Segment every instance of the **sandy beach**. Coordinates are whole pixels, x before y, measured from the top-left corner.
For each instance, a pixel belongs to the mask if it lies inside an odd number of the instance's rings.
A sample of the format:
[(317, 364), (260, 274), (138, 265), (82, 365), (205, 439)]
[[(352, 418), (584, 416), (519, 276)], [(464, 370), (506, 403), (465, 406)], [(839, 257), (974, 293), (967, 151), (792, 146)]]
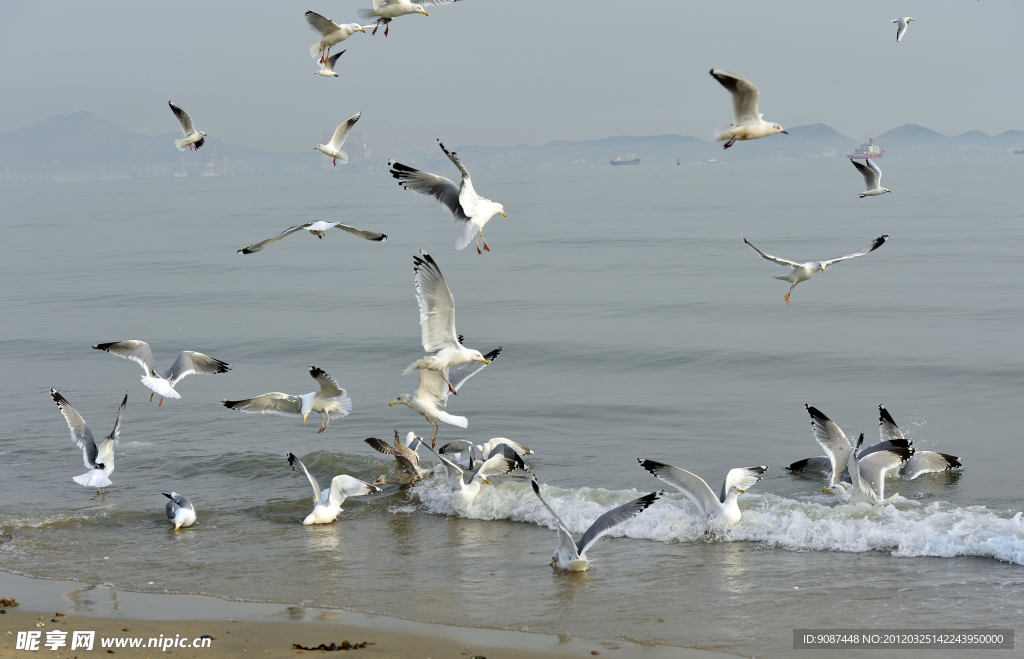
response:
[[(370, 658), (401, 657), (501, 657), (511, 659), (536, 659), (603, 656), (615, 657), (704, 659), (731, 656), (705, 650), (638, 644), (619, 639), (587, 639), (511, 631), (454, 627), (344, 611), (266, 603), (233, 602), (197, 595), (162, 595), (126, 592), (106, 587), (66, 581), (34, 579), (0, 572), (0, 597), (17, 599), (19, 606), (7, 609), (0, 619), (0, 658), (31, 656), (31, 651), (15, 649), (19, 632), (40, 632), (38, 650), (55, 657), (90, 656), (91, 652), (142, 657), (165, 655), (177, 657), (287, 657), (324, 654), (325, 650), (300, 650), (294, 644), (309, 648), (363, 644), (367, 646), (337, 652)], [(74, 631), (95, 631), (92, 651), (70, 650)], [(66, 632), (65, 645), (52, 650), (46, 646), (48, 632)], [(185, 639), (177, 644), (163, 649), (164, 638)], [(131, 639), (139, 639), (139, 647), (118, 647), (131, 644)], [(192, 643), (204, 644), (209, 635), (209, 647), (191, 647)]]

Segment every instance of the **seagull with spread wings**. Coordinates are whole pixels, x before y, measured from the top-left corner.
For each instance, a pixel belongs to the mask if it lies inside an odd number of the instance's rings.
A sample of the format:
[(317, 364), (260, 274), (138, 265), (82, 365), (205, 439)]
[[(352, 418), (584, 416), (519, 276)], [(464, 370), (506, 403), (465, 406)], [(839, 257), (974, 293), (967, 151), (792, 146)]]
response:
[(864, 166), (855, 160), (849, 160), (865, 178), (866, 190), (858, 197), (878, 196), (892, 191), (879, 185), (882, 174), (880, 168), (870, 159), (866, 159)]
[[(962, 467), (961, 458), (952, 455), (931, 451), (916, 450), (912, 457), (902, 464), (899, 471), (899, 477), (906, 480), (912, 480), (923, 474), (930, 473), (939, 473)], [(882, 442), (894, 442), (903, 441), (911, 443), (904, 435), (885, 407), (879, 403), (879, 429)]]
[(320, 385), (320, 390), (301, 395), (295, 395), (278, 392), (267, 393), (250, 399), (222, 402), (225, 407), (252, 414), (268, 414), (301, 417), (304, 425), (310, 412), (317, 412), (321, 418), (321, 426), (317, 434), (323, 433), (329, 426), (330, 419), (344, 417), (352, 410), (352, 403), (347, 393), (334, 378), (318, 367), (310, 366), (309, 373)]
[(780, 125), (764, 121), (763, 116), (758, 110), (759, 91), (751, 82), (736, 75), (722, 70), (712, 69), (709, 74), (731, 93), (733, 102), (734, 123), (727, 125), (721, 125), (715, 129), (714, 141), (726, 141), (723, 149), (728, 149), (737, 141), (746, 141), (762, 138), (778, 133), (789, 134)]
[(781, 258), (762, 252), (743, 237), (744, 242), (764, 259), (777, 265), (792, 268), (791, 272), (774, 278), (791, 283), (791, 287), (784, 298), (788, 306), (791, 302), (791, 294), (796, 285), (813, 277), (820, 272), (824, 273), (825, 269), (846, 260), (865, 255), (875, 250), (885, 243), (889, 236), (884, 234), (856, 251), (841, 257), (824, 261), (815, 261), (800, 263)]
[(420, 468), (420, 460), (417, 450), (422, 442), (422, 438), (414, 432), (409, 432), (403, 442), (396, 429), (394, 435), (394, 447), (379, 438), (371, 437), (364, 440), (371, 448), (386, 455), (395, 457), (396, 465), (393, 476), (382, 476), (377, 478), (373, 484), (378, 485), (391, 483), (405, 485), (419, 479), (421, 475)]
[(341, 223), (335, 223), (324, 221), (316, 221), (290, 227), (275, 237), (261, 241), (237, 251), (238, 253), (249, 254), (260, 251), (276, 243), (286, 237), (294, 233), (305, 230), (321, 239), (325, 238), (327, 229), (336, 228), (370, 241), (383, 242), (389, 237), (385, 234), (363, 230)]
[(323, 64), (322, 68), (314, 72), (314, 74), (326, 77), (338, 77), (338, 74), (334, 71), (334, 67), (337, 61), (347, 50), (342, 50), (341, 52), (327, 58)]
[(660, 492), (653, 492), (637, 499), (607, 511), (596, 519), (578, 541), (574, 541), (571, 533), (549, 504), (542, 497), (536, 475), (531, 475), (531, 486), (535, 494), (554, 519), (559, 535), (559, 544), (552, 556), (551, 567), (576, 572), (586, 570), (590, 563), (586, 553), (596, 542), (600, 538), (618, 525), (628, 520), (647, 509), (660, 496)]
[(452, 415), (444, 411), (449, 395), (449, 386), (456, 391), (471, 377), (491, 363), (501, 353), (501, 346), (484, 355), (485, 362), (476, 361), (465, 363), (448, 370), (446, 375), (433, 370), (423, 369), (419, 370), (419, 386), (413, 394), (402, 394), (389, 403), (389, 407), (402, 404), (419, 413), (431, 423), (433, 429), (432, 446), (436, 446), (436, 441), (440, 422), (463, 428), (469, 427), (466, 417)]
[(453, 499), (461, 505), (467, 505), (477, 497), (483, 484), (490, 484), (488, 476), (507, 474), (516, 468), (516, 462), (501, 455), (497, 455), (479, 464), (473, 472), (469, 482), (465, 482), (463, 469), (456, 464), (435, 452), (432, 447), (427, 447), (439, 460), (445, 466), (447, 482), (453, 494)]
[(499, 213), (506, 217), (503, 205), (482, 197), (474, 189), (469, 172), (463, 165), (454, 151), (448, 151), (438, 138), (438, 143), (442, 150), (461, 172), (462, 179), (459, 185), (445, 177), (421, 171), (393, 161), (389, 160), (390, 172), (402, 188), (435, 198), (452, 213), (455, 222), (460, 223), (460, 232), (455, 244), (457, 250), (461, 250), (468, 246), (471, 240), (476, 243), (478, 254), (482, 254), (479, 242), (476, 238), (478, 232), (483, 242), (483, 250), (491, 251), (482, 233), (483, 228), (492, 217)]
[(332, 480), (330, 487), (322, 490), (317, 481), (298, 458), (290, 452), (286, 455), (288, 462), (294, 471), (298, 472), (297, 465), (308, 479), (314, 491), (314, 510), (303, 519), (303, 525), (324, 524), (334, 522), (343, 510), (341, 506), (347, 497), (362, 496), (380, 491), (378, 487), (344, 474), (335, 476)]
[(85, 465), (90, 471), (82, 475), (73, 477), (74, 481), (85, 487), (95, 487), (99, 493), (113, 482), (108, 478), (114, 469), (114, 445), (119, 442), (119, 431), (127, 400), (127, 392), (119, 408), (112, 432), (98, 444), (94, 440), (93, 433), (81, 416), (60, 393), (51, 388), (50, 394), (67, 422), (73, 442), (83, 450), (83, 458)]
[(638, 459), (639, 464), (654, 476), (679, 490), (695, 504), (703, 516), (721, 521), (725, 524), (734, 525), (740, 521), (741, 513), (737, 501), (739, 494), (743, 494), (761, 479), (769, 467), (763, 466), (731, 469), (727, 474), (723, 483), (720, 494), (716, 495), (703, 479), (689, 471), (652, 460)]
[(205, 142), (206, 133), (196, 131), (191, 116), (185, 111), (168, 100), (168, 105), (178, 120), (182, 131), (184, 135), (184, 139), (175, 140), (175, 144), (179, 151), (183, 151), (187, 149), (198, 150)]
[(428, 12), (422, 7), (426, 5), (439, 5), (452, 3), (459, 0), (418, 0), (417, 4), (406, 0), (373, 0), (373, 9), (360, 9), (360, 14), (362, 18), (371, 20), (376, 19), (377, 23), (371, 34), (375, 35), (382, 21), (385, 26), (384, 34), (387, 38), (391, 20), (400, 16), (417, 13), (429, 16)]
[[(181, 396), (175, 389), (176, 384), (189, 374), (215, 374), (224, 373), (230, 370), (228, 363), (195, 351), (182, 351), (170, 369), (157, 372), (152, 351), (148, 343), (137, 340), (129, 340), (120, 342), (97, 344), (92, 347), (135, 362), (142, 367), (144, 374), (141, 379), (142, 383), (161, 397), (159, 404), (161, 407), (164, 397), (180, 400)], [(151, 393), (150, 403), (153, 397)]]
[(322, 39), (312, 45), (310, 49), (310, 56), (315, 59), (321, 64), (333, 66), (340, 54), (330, 57), (330, 50), (333, 46), (345, 40), (357, 32), (366, 32), (365, 28), (355, 23), (338, 25), (330, 19), (311, 11), (306, 11), (305, 16), (310, 28), (322, 35)]
[(897, 19), (893, 19), (891, 23), (897, 24), (897, 35), (896, 39), (899, 43), (907, 31), (910, 22), (914, 21), (913, 17), (902, 17)]
[(349, 132), (357, 122), (361, 116), (361, 111), (357, 113), (338, 126), (328, 144), (320, 144), (313, 148), (320, 151), (332, 159), (333, 165), (336, 166), (338, 159), (344, 164), (349, 162), (348, 154), (341, 150)]

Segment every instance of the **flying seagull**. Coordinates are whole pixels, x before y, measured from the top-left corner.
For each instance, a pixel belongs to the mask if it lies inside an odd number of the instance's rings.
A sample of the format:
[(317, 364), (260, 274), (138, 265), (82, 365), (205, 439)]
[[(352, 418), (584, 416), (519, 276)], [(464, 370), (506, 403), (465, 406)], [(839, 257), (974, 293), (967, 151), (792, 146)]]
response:
[(326, 77), (338, 77), (338, 74), (334, 71), (334, 67), (337, 61), (347, 50), (343, 50), (335, 55), (331, 56), (323, 63), (323, 67), (319, 70), (314, 72), (314, 74)]
[(452, 213), (455, 222), (460, 223), (460, 232), (455, 244), (457, 250), (463, 250), (471, 240), (476, 243), (478, 254), (483, 254), (475, 235), (479, 233), (484, 244), (483, 250), (491, 251), (482, 233), (482, 229), (492, 217), (499, 213), (507, 217), (502, 204), (496, 203), (477, 194), (473, 186), (468, 170), (464, 167), (454, 151), (448, 151), (438, 138), (438, 143), (442, 150), (461, 172), (462, 179), (459, 185), (445, 177), (421, 171), (389, 160), (390, 172), (402, 188), (435, 198)]
[(737, 141), (744, 141), (762, 138), (778, 133), (788, 134), (780, 125), (764, 121), (758, 109), (759, 91), (752, 83), (731, 73), (713, 68), (709, 74), (732, 94), (733, 104), (734, 123), (716, 128), (714, 141), (727, 141), (723, 148), (728, 149)]
[(907, 31), (909, 22), (914, 21), (913, 17), (900, 17), (902, 18), (895, 19), (890, 22), (896, 23), (898, 27), (896, 41), (900, 42)]
[(396, 461), (396, 465), (393, 477), (383, 476), (376, 479), (373, 484), (378, 485), (393, 483), (402, 485), (410, 483), (420, 478), (420, 460), (417, 450), (422, 442), (422, 438), (413, 432), (409, 432), (403, 442), (398, 433), (395, 429), (394, 434), (394, 447), (375, 437), (366, 438), (364, 441), (375, 450), (386, 455), (392, 455)]
[(866, 190), (858, 196), (861, 198), (868, 196), (876, 196), (891, 192), (891, 190), (880, 186), (880, 181), (882, 173), (879, 167), (870, 159), (865, 159), (865, 165), (860, 164), (858, 161), (851, 159), (851, 162), (864, 177), (866, 185)]
[(497, 455), (479, 464), (472, 474), (469, 483), (465, 482), (463, 469), (437, 453), (432, 448), (427, 447), (444, 466), (446, 471), (446, 480), (456, 499), (463, 505), (470, 503), (478, 495), (483, 484), (490, 484), (487, 476), (507, 474), (516, 468), (516, 462), (501, 455)]
[(175, 140), (175, 144), (179, 151), (183, 151), (187, 149), (198, 150), (205, 142), (206, 132), (196, 132), (191, 116), (185, 111), (168, 100), (169, 106), (179, 122), (184, 135), (184, 139)]
[(327, 145), (320, 144), (313, 148), (320, 151), (332, 159), (333, 164), (335, 167), (339, 159), (344, 165), (349, 161), (347, 153), (340, 150), (344, 143), (349, 132), (361, 116), (361, 111), (357, 113), (338, 126), (335, 131), (332, 138)]
[(737, 501), (737, 497), (759, 481), (768, 467), (764, 466), (731, 469), (727, 474), (723, 483), (720, 494), (716, 495), (702, 478), (686, 470), (651, 460), (637, 459), (641, 466), (657, 478), (678, 489), (696, 505), (702, 515), (732, 525), (740, 522), (741, 514)]
[(290, 227), (275, 237), (264, 240), (236, 251), (240, 254), (249, 254), (260, 251), (294, 233), (305, 230), (322, 240), (326, 235), (326, 231), (331, 228), (337, 228), (367, 240), (381, 242), (387, 240), (388, 236), (385, 234), (362, 230), (342, 223), (333, 223), (325, 221), (316, 221)]
[(385, 26), (384, 36), (388, 37), (389, 24), (393, 19), (403, 15), (418, 13), (429, 16), (428, 12), (424, 10), (423, 5), (436, 5), (449, 4), (459, 0), (420, 0), (415, 4), (407, 0), (373, 0), (373, 9), (360, 9), (360, 16), (365, 19), (376, 19), (377, 23), (371, 34), (375, 35), (382, 21)]
[(323, 433), (329, 426), (330, 419), (344, 417), (352, 410), (351, 399), (335, 379), (318, 367), (310, 366), (309, 373), (320, 385), (320, 390), (301, 395), (295, 395), (278, 392), (267, 393), (250, 399), (222, 402), (225, 407), (252, 414), (269, 414), (301, 417), (304, 425), (310, 412), (317, 412), (321, 418), (321, 426), (317, 434)]
[[(962, 464), (959, 457), (937, 452), (916, 450), (912, 457), (900, 466), (899, 477), (906, 480), (912, 480), (923, 474), (941, 472), (961, 468)], [(882, 441), (907, 441), (890, 414), (882, 404), (879, 404), (879, 428)]]
[(314, 510), (302, 520), (304, 525), (323, 524), (334, 522), (343, 510), (341, 506), (347, 497), (354, 496), (360, 496), (381, 491), (377, 487), (365, 482), (347, 475), (339, 475), (334, 477), (329, 488), (321, 490), (317, 481), (309, 472), (301, 461), (293, 454), (289, 452), (287, 456), (288, 462), (294, 471), (298, 471), (296, 464), (307, 477), (314, 491)]
[(83, 450), (84, 465), (91, 470), (82, 475), (73, 477), (74, 481), (85, 487), (95, 487), (100, 492), (112, 483), (108, 476), (114, 471), (114, 445), (119, 442), (119, 431), (127, 400), (127, 392), (120, 406), (112, 432), (97, 445), (92, 432), (82, 417), (59, 392), (51, 388), (50, 393), (68, 424), (73, 442)]
[(883, 235), (854, 252), (838, 258), (824, 261), (815, 261), (800, 263), (784, 259), (762, 252), (743, 237), (744, 242), (764, 259), (777, 265), (792, 268), (791, 272), (774, 278), (792, 283), (791, 287), (784, 298), (788, 306), (791, 302), (791, 294), (796, 285), (811, 278), (820, 272), (824, 273), (825, 269), (846, 260), (870, 253), (885, 243), (888, 238), (888, 233)]
[[(198, 352), (182, 351), (170, 369), (161, 372), (157, 371), (151, 348), (148, 343), (136, 340), (129, 340), (120, 342), (98, 344), (92, 347), (135, 362), (142, 367), (144, 374), (141, 379), (142, 383), (161, 397), (159, 404), (161, 407), (164, 398), (180, 399), (180, 395), (175, 389), (175, 385), (189, 374), (217, 374), (226, 372), (230, 369), (228, 364)], [(153, 397), (151, 393), (150, 403)]]
[(192, 526), (196, 520), (196, 514), (194, 506), (187, 498), (173, 491), (172, 493), (161, 493), (169, 499), (165, 507), (167, 517), (174, 523), (176, 531), (180, 528)]
[(552, 556), (551, 567), (575, 572), (586, 570), (590, 563), (586, 556), (586, 551), (591, 548), (598, 539), (616, 526), (628, 520), (643, 511), (659, 498), (660, 492), (653, 492), (628, 503), (609, 510), (597, 518), (578, 541), (574, 541), (570, 532), (564, 523), (542, 497), (536, 475), (531, 475), (532, 489), (542, 504), (554, 518), (559, 534), (559, 544)]
[(419, 386), (413, 394), (402, 394), (389, 403), (389, 407), (399, 404), (405, 405), (422, 415), (431, 423), (433, 429), (432, 446), (436, 446), (436, 440), (440, 422), (463, 428), (468, 427), (468, 421), (465, 417), (452, 415), (442, 410), (447, 404), (449, 393), (448, 384), (457, 391), (468, 379), (484, 368), (500, 354), (502, 349), (500, 346), (484, 356), (486, 363), (474, 361), (451, 368), (446, 375), (433, 370), (423, 369), (419, 370)]
[(345, 40), (357, 32), (367, 32), (363, 27), (355, 23), (339, 25), (335, 23), (330, 19), (311, 11), (306, 11), (305, 17), (311, 29), (322, 34), (322, 39), (311, 46), (310, 51), (310, 56), (318, 60), (320, 64), (327, 64), (333, 68), (333, 64), (341, 53), (331, 58), (329, 52), (333, 46)]
[(455, 326), (455, 307), (454, 298), (435, 261), (429, 254), (421, 251), (421, 257), (414, 256), (414, 279), (417, 300), (420, 311), (421, 341), (427, 355), (409, 365), (402, 374), (408, 374), (415, 370), (426, 369), (440, 373), (449, 387), (450, 393), (457, 395), (456, 389), (446, 375), (448, 367), (471, 362), (482, 362), (485, 366), (490, 362), (477, 350), (463, 347)]

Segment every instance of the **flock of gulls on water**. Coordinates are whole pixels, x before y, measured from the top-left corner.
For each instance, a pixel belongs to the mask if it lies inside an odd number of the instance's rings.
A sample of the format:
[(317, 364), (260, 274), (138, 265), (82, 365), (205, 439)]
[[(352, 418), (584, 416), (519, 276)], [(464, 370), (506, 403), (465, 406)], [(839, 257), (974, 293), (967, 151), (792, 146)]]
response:
[[(444, 467), (453, 501), (466, 506), (495, 475), (525, 475), (529, 469), (523, 458), (535, 451), (507, 438), (494, 438), (480, 445), (463, 440), (435, 446), (441, 423), (467, 428), (468, 419), (444, 411), (450, 395), (456, 395), (467, 380), (494, 362), (503, 349), (499, 346), (485, 353), (465, 346), (455, 327), (455, 300), (433, 256), (422, 251), (412, 259), (424, 354), (403, 371), (418, 374), (418, 386), (412, 394), (400, 394), (390, 405), (405, 405), (425, 418), (433, 428), (429, 443), (412, 431), (402, 438), (396, 429), (393, 444), (374, 437), (365, 440), (370, 447), (395, 459), (394, 470), (369, 483), (345, 474), (333, 476), (329, 488), (321, 489), (318, 481), (292, 452), (286, 455), (288, 466), (306, 476), (313, 489), (314, 509), (302, 522), (306, 525), (335, 522), (346, 498), (380, 492), (383, 485), (407, 486), (428, 475), (420, 466), (419, 447), (425, 447)], [(836, 423), (813, 406), (807, 406), (814, 438), (826, 454), (798, 461), (786, 468), (795, 473), (824, 474), (829, 484), (822, 490), (842, 500), (886, 505), (896, 497), (885, 498), (885, 477), (896, 472), (905, 479), (961, 467), (959, 457), (915, 449), (883, 406), (879, 405), (880, 442), (864, 447), (863, 432), (854, 446)], [(389, 170), (401, 187), (433, 198), (450, 211), (459, 229), (454, 247), (460, 251), (475, 241), (479, 255), (490, 250), (482, 229), (494, 215), (507, 216), (502, 205), (478, 195), (460, 158), (437, 139), (440, 148), (461, 173), (461, 183), (388, 160)], [(767, 466), (730, 469), (717, 495), (704, 479), (684, 469), (648, 459), (639, 459), (640, 467), (692, 500), (702, 516), (728, 526), (741, 521), (738, 497), (762, 478)], [(327, 431), (331, 419), (347, 416), (352, 409), (352, 401), (336, 379), (317, 366), (308, 368), (319, 389), (305, 394), (272, 392), (241, 400), (223, 400), (224, 407), (241, 412), (301, 417), (304, 424), (311, 413), (318, 413), (321, 422), (318, 434)], [(375, 25), (339, 24), (311, 11), (305, 13), (308, 24), (323, 36), (309, 52), (323, 67), (316, 74), (332, 78), (343, 50), (331, 56), (330, 50), (356, 33), (383, 26), (386, 37), (393, 19), (410, 14), (430, 15), (421, 6), (449, 4), (459, 0), (374, 0), (372, 9), (361, 10), (364, 18), (376, 19)], [(199, 352), (182, 351), (169, 369), (158, 371), (150, 344), (137, 340), (97, 344), (92, 347), (135, 362), (143, 368), (142, 383), (160, 398), (180, 399), (176, 385), (189, 374), (221, 374), (230, 370), (228, 364)], [(664, 492), (653, 492), (603, 513), (577, 541), (544, 497), (536, 475), (529, 474), (532, 490), (553, 518), (560, 539), (551, 566), (576, 572), (588, 568), (587, 551), (604, 533), (649, 508)], [(58, 391), (51, 389), (51, 395), (67, 422), (74, 442), (82, 449), (87, 472), (72, 480), (104, 493), (114, 469), (114, 454), (128, 397), (122, 399), (112, 432), (98, 443), (83, 418)], [(736, 143), (786, 132), (779, 124), (764, 121), (758, 110), (759, 91), (750, 81), (714, 68), (709, 73), (733, 95), (734, 123), (716, 128), (715, 137), (727, 150)], [(792, 270), (779, 278), (792, 284), (784, 299), (789, 304), (793, 287), (838, 263), (867, 254), (883, 246), (889, 235), (882, 235), (858, 250), (835, 259), (802, 263), (772, 256), (743, 239), (761, 258)], [(329, 228), (337, 228), (369, 241), (384, 242), (388, 235), (336, 223), (320, 221), (290, 227), (276, 236), (237, 250), (244, 255), (258, 252), (303, 229), (323, 240)], [(195, 524), (196, 508), (184, 495), (167, 492), (166, 514), (177, 529)], [(315, 146), (335, 164), (349, 162), (342, 148), (347, 135), (362, 115), (357, 113), (338, 126), (329, 143)], [(202, 148), (207, 134), (196, 129), (190, 114), (169, 102), (185, 137), (174, 142), (179, 150)], [(880, 186), (881, 170), (868, 159), (865, 165), (852, 161), (868, 185), (861, 198), (890, 192)], [(898, 25), (897, 42), (904, 38), (911, 17), (894, 20)]]

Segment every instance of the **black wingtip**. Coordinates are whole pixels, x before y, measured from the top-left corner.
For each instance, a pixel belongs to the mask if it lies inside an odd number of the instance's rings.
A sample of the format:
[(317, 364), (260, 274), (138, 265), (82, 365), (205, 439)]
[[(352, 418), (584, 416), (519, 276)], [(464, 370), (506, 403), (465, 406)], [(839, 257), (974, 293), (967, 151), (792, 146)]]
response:
[(296, 456), (292, 453), (290, 451), (287, 455), (287, 460), (292, 469), (297, 471), (295, 464), (297, 460)]
[(790, 464), (790, 465), (785, 468), (790, 471), (804, 471), (812, 458), (802, 459)]
[(961, 459), (960, 457), (947, 454), (939, 453), (940, 456), (945, 460), (947, 464), (946, 469), (948, 470), (962, 467)]
[(495, 349), (483, 355), (486, 360), (490, 361), (494, 361), (501, 353), (503, 349), (501, 345)]
[(818, 420), (824, 422), (831, 420), (816, 408), (812, 406), (805, 404), (805, 407), (807, 411), (812, 418), (812, 424), (814, 420)]
[(174, 500), (173, 496), (172, 495), (168, 493), (162, 492), (161, 494), (169, 499)]
[(668, 468), (669, 465), (660, 462), (647, 459), (642, 459), (638, 458), (637, 460), (640, 466), (656, 477), (658, 476), (658, 471), (663, 468)]

